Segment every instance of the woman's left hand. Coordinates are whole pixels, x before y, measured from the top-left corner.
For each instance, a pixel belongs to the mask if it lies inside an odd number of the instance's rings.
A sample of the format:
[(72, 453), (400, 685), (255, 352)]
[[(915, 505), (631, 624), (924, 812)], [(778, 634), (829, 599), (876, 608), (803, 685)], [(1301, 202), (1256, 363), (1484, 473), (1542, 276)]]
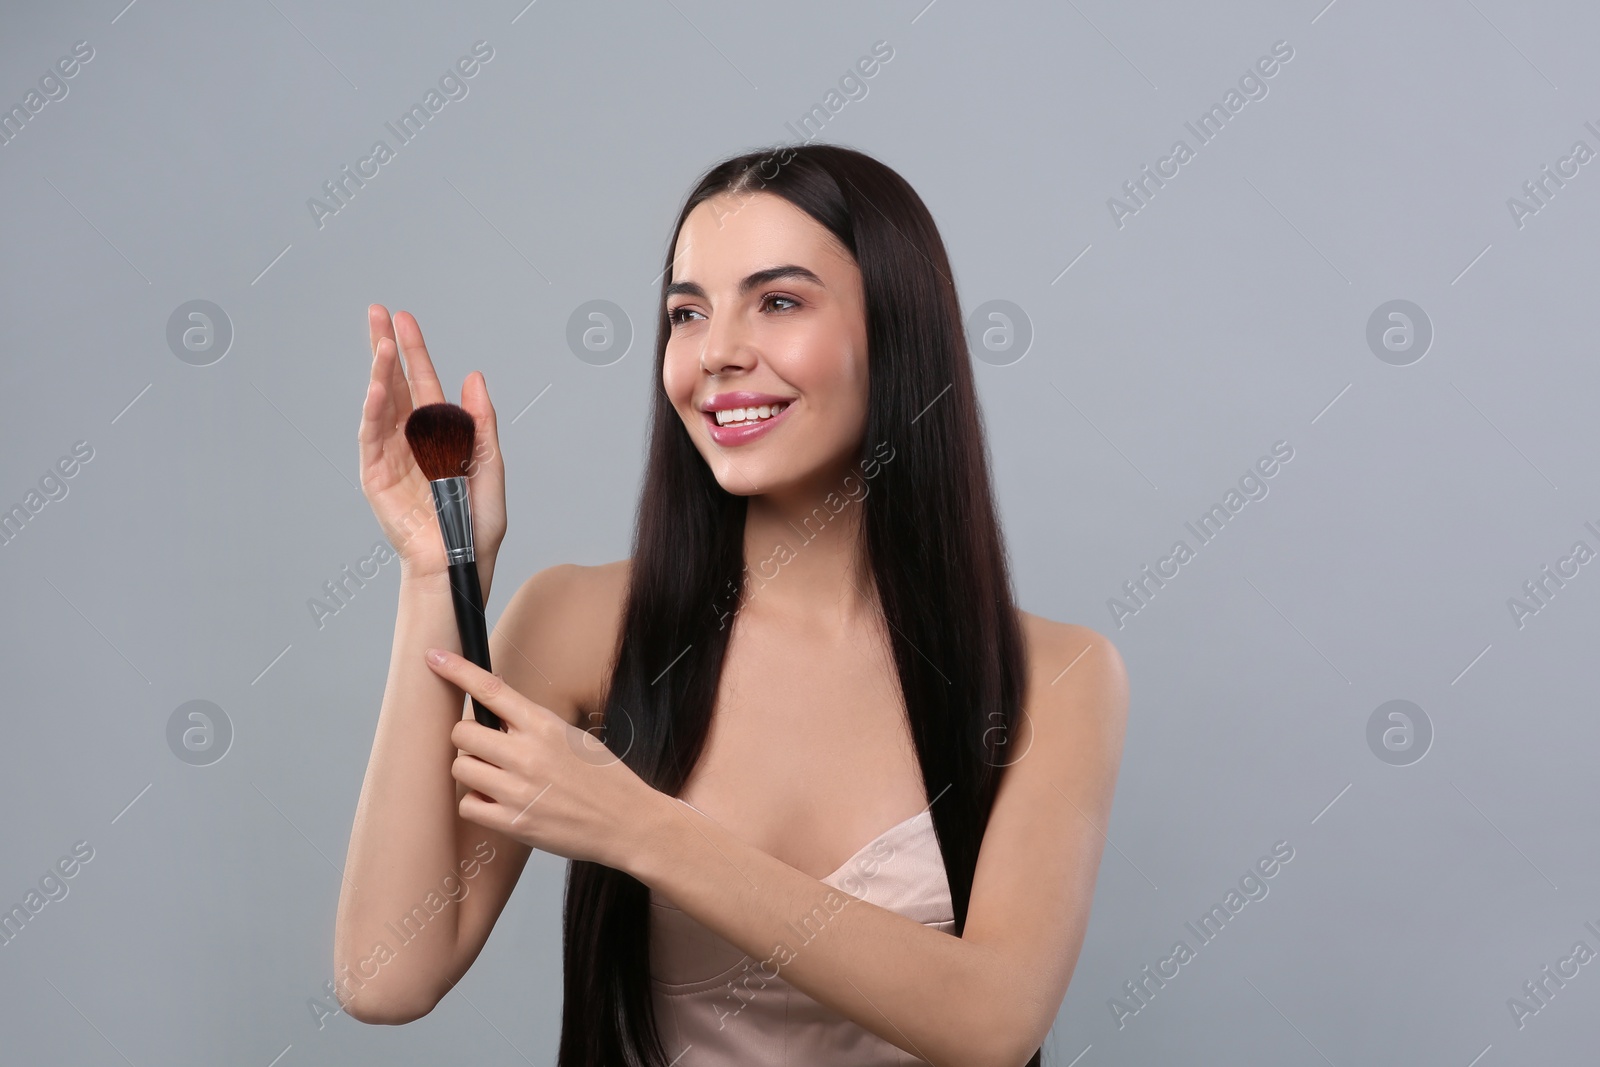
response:
[(460, 801), (459, 814), (464, 818), (547, 852), (572, 859), (595, 861), (623, 871), (644, 845), (650, 807), (664, 795), (647, 784), (592, 734), (578, 728), (506, 685), (503, 679), (446, 650), (430, 649), (425, 658), (433, 671), (497, 713), (506, 725), (502, 732), (465, 717), (452, 728), (451, 741), (460, 751), (452, 766), (452, 776), (469, 788)]

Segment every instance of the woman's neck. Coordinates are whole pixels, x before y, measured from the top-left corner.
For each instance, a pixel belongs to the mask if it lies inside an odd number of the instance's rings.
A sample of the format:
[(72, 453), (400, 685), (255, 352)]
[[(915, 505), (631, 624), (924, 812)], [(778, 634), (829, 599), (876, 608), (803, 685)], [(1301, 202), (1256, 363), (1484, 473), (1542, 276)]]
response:
[(858, 542), (864, 497), (839, 490), (816, 492), (748, 497), (744, 536), (746, 604), (759, 603), (762, 616), (773, 615), (812, 629), (849, 630), (878, 613), (876, 593)]

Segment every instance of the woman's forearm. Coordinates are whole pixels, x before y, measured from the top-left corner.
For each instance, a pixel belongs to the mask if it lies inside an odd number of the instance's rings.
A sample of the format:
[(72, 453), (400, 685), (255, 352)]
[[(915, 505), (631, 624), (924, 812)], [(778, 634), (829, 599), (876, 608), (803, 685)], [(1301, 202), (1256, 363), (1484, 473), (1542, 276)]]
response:
[(1019, 1017), (1010, 1010), (1005, 962), (997, 953), (841, 891), (736, 838), (721, 825), (662, 792), (641, 823), (639, 842), (631, 851), (628, 872), (662, 894), (697, 921), (752, 957), (755, 963), (738, 981), (751, 987), (737, 991), (750, 996), (776, 974), (796, 988), (910, 1054), (942, 1067), (970, 1067), (1009, 1063), (1019, 1051)]
[[(435, 915), (424, 903), (438, 900), (441, 878), (459, 872), (459, 788), (450, 768), (458, 752), (449, 735), (462, 716), (462, 694), (427, 668), (422, 654), (428, 646), (459, 647), (449, 580), (445, 574), (402, 578), (391, 660), (369, 760), (352, 827), (338, 907), (335, 936), (335, 981), (347, 1011), (368, 1022), (404, 1021), (429, 1011), (453, 979), (461, 903), (452, 901)], [(480, 560), (481, 584), (487, 598), (493, 562)]]

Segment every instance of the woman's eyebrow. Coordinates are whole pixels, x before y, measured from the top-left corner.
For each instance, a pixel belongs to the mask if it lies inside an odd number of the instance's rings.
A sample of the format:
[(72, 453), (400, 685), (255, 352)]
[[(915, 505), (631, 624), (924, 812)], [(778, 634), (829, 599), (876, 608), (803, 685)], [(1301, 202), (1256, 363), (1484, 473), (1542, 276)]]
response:
[[(739, 294), (743, 296), (756, 288), (784, 278), (793, 278), (809, 282), (823, 288), (827, 288), (816, 274), (803, 266), (789, 264), (752, 272), (742, 280), (739, 287)], [(680, 293), (706, 300), (706, 293), (699, 284), (686, 280), (673, 282), (666, 287), (664, 298)]]

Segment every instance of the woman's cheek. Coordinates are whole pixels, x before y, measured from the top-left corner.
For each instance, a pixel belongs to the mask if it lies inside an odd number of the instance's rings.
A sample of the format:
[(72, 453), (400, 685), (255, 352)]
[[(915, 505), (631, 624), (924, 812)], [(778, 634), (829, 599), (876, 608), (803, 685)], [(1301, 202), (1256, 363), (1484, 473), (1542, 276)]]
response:
[(664, 361), (662, 378), (663, 390), (670, 401), (681, 410), (685, 409), (692, 403), (694, 378), (692, 373), (694, 361), (691, 357), (686, 368), (684, 359), (669, 351)]

